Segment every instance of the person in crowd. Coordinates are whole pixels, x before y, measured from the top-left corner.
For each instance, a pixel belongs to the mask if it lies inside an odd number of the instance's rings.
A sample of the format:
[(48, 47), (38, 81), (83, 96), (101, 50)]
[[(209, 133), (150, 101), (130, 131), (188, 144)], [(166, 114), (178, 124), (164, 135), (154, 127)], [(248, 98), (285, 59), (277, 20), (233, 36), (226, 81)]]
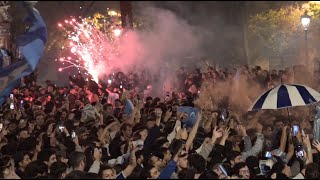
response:
[[(37, 82), (25, 84), (24, 88), (16, 87), (12, 92), (14, 99), (9, 98), (0, 108), (0, 178), (9, 179), (38, 179), (45, 178), (68, 179), (129, 179), (133, 178), (160, 179), (231, 179), (235, 178), (248, 179), (269, 178), (274, 179), (319, 178), (319, 161), (317, 157), (320, 147), (320, 143), (312, 137), (311, 118), (315, 115), (313, 111), (292, 110), (291, 123), (286, 122), (286, 116), (280, 111), (249, 112), (243, 111), (243, 103), (235, 103), (233, 97), (227, 100), (218, 98), (212, 99), (205, 97), (205, 102), (209, 101), (210, 106), (201, 107), (198, 101), (202, 101), (207, 87), (217, 97), (223, 97), (234, 82), (239, 78), (245, 87), (256, 90), (246, 94), (250, 100), (255, 92), (265, 90), (272, 84), (280, 83), (282, 76), (290, 80), (292, 75), (289, 69), (279, 73), (276, 71), (268, 72), (259, 67), (252, 69), (245, 65), (238, 69), (218, 69), (209, 66), (204, 74), (198, 69), (189, 72), (182, 66), (176, 73), (176, 87), (164, 98), (162, 93), (158, 95), (153, 74), (149, 78), (146, 72), (135, 73), (115, 72), (116, 76), (109, 76), (111, 81), (106, 83), (102, 78), (97, 83), (90, 77), (86, 80), (80, 73), (74, 78), (70, 78), (70, 87), (58, 87), (51, 81), (44, 87), (38, 86)], [(198, 112), (185, 113), (180, 110), (186, 107), (195, 108)], [(294, 134), (290, 129), (293, 124), (299, 125), (298, 133)], [(10, 109), (10, 103), (14, 103), (15, 108)], [(145, 90), (140, 93), (137, 89)]]

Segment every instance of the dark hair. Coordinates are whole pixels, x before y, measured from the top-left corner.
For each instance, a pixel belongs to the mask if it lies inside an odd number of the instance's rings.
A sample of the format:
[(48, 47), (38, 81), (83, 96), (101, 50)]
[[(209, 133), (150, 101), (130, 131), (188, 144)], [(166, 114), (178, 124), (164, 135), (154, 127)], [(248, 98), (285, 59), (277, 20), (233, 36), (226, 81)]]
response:
[(34, 161), (28, 164), (26, 168), (25, 169), (24, 174), (25, 172), (25, 177), (26, 179), (33, 178), (37, 177), (39, 173), (40, 174), (46, 174), (48, 171), (48, 167), (44, 162), (40, 160), (35, 160), (37, 161)]
[(128, 127), (131, 128), (133, 127), (132, 124), (128, 123), (123, 123), (122, 125), (121, 123), (120, 129), (119, 133), (120, 131), (120, 135), (123, 135), (122, 131), (125, 131)]
[(146, 179), (151, 178), (151, 174), (150, 173), (151, 169), (156, 168), (156, 166), (148, 164), (149, 165), (145, 166), (141, 172), (140, 176), (142, 179)]
[(1, 156), (0, 163), (0, 178), (4, 178), (4, 170), (9, 167), (7, 166), (11, 159), (11, 157), (9, 156), (3, 156), (2, 158)]
[(68, 167), (67, 164), (58, 161), (58, 162), (53, 163), (50, 168), (50, 174), (53, 178), (57, 179), (61, 179), (62, 178), (62, 174), (66, 172)]
[(98, 173), (101, 178), (103, 174), (103, 171), (110, 169), (115, 171), (113, 168), (113, 167), (106, 165), (101, 164), (100, 167), (99, 173)]
[(320, 178), (319, 165), (314, 163), (311, 163), (306, 166), (305, 175), (305, 179), (318, 179)]
[(233, 174), (239, 176), (240, 169), (245, 167), (246, 165), (247, 167), (247, 164), (243, 162), (242, 162), (235, 164), (232, 171), (233, 171)]
[(277, 161), (272, 167), (273, 168), (269, 171), (268, 178), (271, 178), (271, 175), (275, 173), (278, 179), (280, 177), (285, 178), (289, 178), (284, 174), (282, 172), (285, 167), (285, 163), (280, 159), (282, 158), (276, 157)]
[(85, 171), (89, 171), (90, 168), (94, 161), (94, 152), (96, 147), (91, 145), (92, 146), (87, 147), (85, 151), (84, 152), (84, 153), (86, 157), (86, 166)]
[(75, 151), (71, 153), (69, 157), (69, 163), (71, 167), (75, 168), (79, 166), (81, 162), (82, 161), (86, 162), (86, 157), (84, 153), (83, 152), (79, 152)]
[(201, 155), (197, 154), (192, 154), (188, 156), (188, 160), (190, 167), (196, 169), (196, 173), (201, 173), (206, 170), (206, 161)]
[(50, 157), (55, 154), (55, 151), (52, 149), (44, 149), (40, 151), (37, 157), (37, 159), (43, 162), (48, 161), (49, 161)]
[(235, 158), (242, 155), (241, 154), (241, 153), (237, 151), (232, 151), (227, 154), (227, 160), (231, 163), (232, 160), (233, 162)]
[(195, 176), (197, 172), (197, 170), (193, 168), (185, 168), (181, 170), (178, 174), (179, 179), (195, 179)]

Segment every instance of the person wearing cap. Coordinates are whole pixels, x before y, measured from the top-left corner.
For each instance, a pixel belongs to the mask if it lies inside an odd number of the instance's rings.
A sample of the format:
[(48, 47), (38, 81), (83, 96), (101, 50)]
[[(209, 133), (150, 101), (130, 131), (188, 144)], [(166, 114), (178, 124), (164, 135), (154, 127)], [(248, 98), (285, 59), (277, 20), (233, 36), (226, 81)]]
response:
[(16, 174), (20, 177), (24, 177), (24, 173), (25, 169), (27, 166), (31, 161), (30, 157), (28, 153), (29, 152), (23, 151), (19, 151), (21, 152), (17, 152), (14, 156), (14, 159), (16, 166), (15, 165), (16, 169)]

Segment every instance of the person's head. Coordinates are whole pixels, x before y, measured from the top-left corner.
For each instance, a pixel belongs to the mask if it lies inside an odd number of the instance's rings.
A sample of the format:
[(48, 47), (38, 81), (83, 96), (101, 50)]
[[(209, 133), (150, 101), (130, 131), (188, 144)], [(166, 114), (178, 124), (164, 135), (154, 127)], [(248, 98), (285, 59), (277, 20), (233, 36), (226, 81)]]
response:
[(120, 99), (116, 99), (114, 102), (115, 109), (116, 108), (121, 108), (122, 104), (122, 103)]
[(50, 174), (53, 178), (58, 179), (64, 179), (66, 177), (67, 173), (67, 168), (68, 168), (67, 164), (57, 161), (59, 162), (55, 162), (51, 165), (50, 170)]
[(47, 91), (50, 93), (52, 93), (54, 91), (55, 85), (51, 84), (47, 87)]
[(265, 125), (263, 128), (263, 133), (264, 137), (268, 138), (268, 139), (272, 138), (272, 127), (268, 125)]
[(160, 175), (160, 171), (159, 170), (156, 166), (152, 165), (146, 165), (148, 166), (144, 167), (140, 175), (141, 178), (144, 179), (158, 179)]
[(160, 152), (161, 151), (163, 155), (163, 159), (164, 161), (169, 162), (171, 160), (172, 156), (172, 155), (169, 149), (165, 147), (161, 147), (163, 148), (160, 148)]
[(30, 137), (30, 136), (27, 129), (19, 129), (16, 131), (17, 137), (17, 139), (20, 140), (26, 139)]
[(102, 165), (100, 165), (100, 167), (99, 174), (100, 178), (105, 179), (116, 179), (116, 173), (115, 169), (110, 166)]
[(112, 114), (113, 112), (113, 108), (112, 104), (108, 104), (110, 103), (106, 104), (103, 106), (103, 110), (107, 112), (108, 114)]
[(291, 171), (290, 167), (285, 163), (280, 159), (282, 158), (276, 158), (277, 160), (277, 162), (273, 165), (271, 171), (270, 169), (269, 175), (270, 177), (275, 175), (278, 179), (280, 177), (284, 177), (286, 178), (291, 177), (292, 174)]
[(149, 96), (149, 97), (146, 98), (146, 102), (147, 104), (151, 104), (153, 102), (153, 98)]
[(136, 131), (135, 132), (133, 135), (133, 139), (136, 140), (141, 140), (145, 141), (148, 135), (148, 130), (145, 128), (141, 128)]
[(15, 167), (14, 163), (15, 164), (13, 159), (9, 156), (2, 156), (0, 159), (0, 178), (2, 179), (7, 178), (10, 174), (11, 173), (15, 171)]
[(311, 163), (306, 166), (305, 175), (305, 179), (319, 179), (320, 177), (320, 169), (318, 164), (315, 163)]
[(127, 123), (123, 123), (120, 127), (120, 132), (122, 136), (126, 139), (133, 137), (132, 136), (132, 128), (133, 126), (131, 124)]
[(149, 118), (148, 116), (147, 122), (146, 120), (146, 124), (145, 122), (147, 128), (150, 129), (154, 127), (156, 123), (156, 120), (154, 116), (152, 114)]
[(189, 155), (188, 157), (189, 167), (192, 168), (196, 169), (196, 173), (199, 174), (200, 174), (206, 170), (206, 161), (201, 155), (197, 154), (194, 153), (194, 154)]
[(256, 177), (257, 175), (261, 173), (261, 171), (259, 165), (259, 158), (256, 156), (250, 156), (246, 159), (246, 163), (250, 171), (250, 174), (252, 178)]
[(247, 179), (251, 178), (250, 177), (250, 172), (248, 167), (246, 163), (242, 162), (238, 163), (236, 163), (233, 168), (233, 174), (240, 178)]
[(274, 128), (279, 129), (279, 130), (283, 128), (284, 126), (284, 124), (282, 120), (280, 119), (276, 119), (274, 122)]
[(43, 162), (50, 168), (53, 163), (57, 161), (55, 151), (51, 149), (45, 149), (41, 151), (40, 151), (38, 155), (38, 160), (39, 160)]
[(67, 109), (62, 109), (61, 112), (61, 119), (67, 119), (68, 111)]
[(88, 132), (88, 131), (86, 127), (81, 127), (77, 129), (76, 132), (77, 135), (80, 141), (86, 140), (88, 135), (87, 136)]
[(188, 168), (186, 169), (182, 169), (178, 174), (179, 179), (196, 179), (195, 176), (197, 174), (197, 170), (193, 168)]
[(186, 153), (178, 156), (177, 166), (182, 169), (188, 168), (189, 167), (188, 154)]
[(164, 157), (162, 153), (160, 152), (162, 151), (153, 151), (151, 154), (149, 161), (148, 159), (148, 164), (153, 165), (157, 167), (159, 169), (163, 168), (166, 164), (166, 161), (164, 161)]
[(25, 173), (25, 177), (28, 179), (32, 179), (37, 177), (46, 175), (48, 172), (48, 166), (43, 162), (39, 160), (35, 160), (37, 161), (32, 161), (32, 162), (28, 164), (24, 172)]
[(79, 152), (75, 151), (71, 153), (69, 159), (70, 165), (73, 169), (77, 170), (84, 171), (86, 163), (86, 157), (84, 153), (83, 152)]
[(41, 127), (44, 123), (45, 117), (42, 113), (40, 113), (35, 116), (36, 122), (37, 125)]
[(25, 169), (30, 162), (31, 164), (31, 160), (29, 155), (28, 152), (24, 151), (19, 151), (21, 152), (17, 152), (14, 157), (15, 162), (16, 166), (17, 167), (21, 167), (19, 168)]
[(243, 162), (242, 158), (241, 157), (241, 153), (237, 151), (232, 151), (227, 154), (227, 159), (230, 163), (232, 167), (233, 166), (238, 163)]

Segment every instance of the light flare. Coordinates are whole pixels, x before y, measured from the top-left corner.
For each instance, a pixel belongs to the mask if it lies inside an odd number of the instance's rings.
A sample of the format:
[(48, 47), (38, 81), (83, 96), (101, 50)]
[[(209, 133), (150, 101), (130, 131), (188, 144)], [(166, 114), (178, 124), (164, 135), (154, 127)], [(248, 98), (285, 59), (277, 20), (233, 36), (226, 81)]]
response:
[[(70, 55), (65, 57), (61, 57), (60, 61), (68, 67), (59, 68), (60, 72), (65, 69), (75, 67), (80, 73), (80, 69), (85, 71), (85, 74), (90, 74), (94, 81), (98, 82), (99, 78), (104, 74), (106, 74), (106, 70), (112, 62), (119, 54), (120, 41), (118, 37), (122, 34), (122, 29), (114, 29), (111, 36), (101, 31), (92, 24), (83, 19), (79, 23), (74, 19), (69, 20), (65, 20), (66, 25), (67, 26), (63, 28), (67, 34), (67, 38), (70, 46), (63, 46), (62, 49), (65, 47), (68, 48)], [(60, 27), (60, 23), (57, 25)]]

